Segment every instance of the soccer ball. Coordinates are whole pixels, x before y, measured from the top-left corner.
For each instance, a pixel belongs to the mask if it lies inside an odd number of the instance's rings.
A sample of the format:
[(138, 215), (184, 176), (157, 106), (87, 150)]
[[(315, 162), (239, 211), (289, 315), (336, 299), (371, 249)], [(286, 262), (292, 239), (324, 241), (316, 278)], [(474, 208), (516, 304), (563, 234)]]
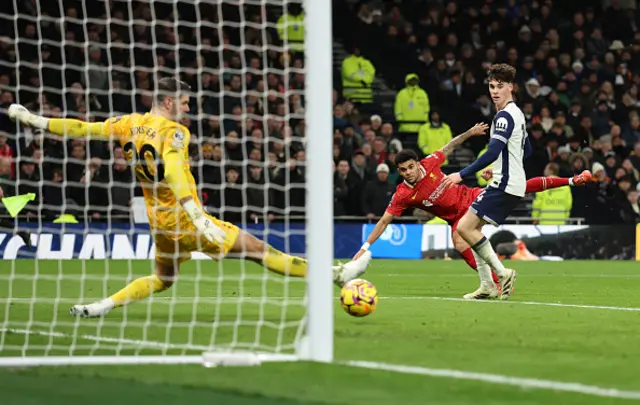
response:
[(364, 317), (374, 312), (378, 301), (378, 294), (374, 285), (369, 281), (362, 279), (354, 279), (345, 284), (341, 289), (340, 298), (341, 304), (344, 310), (350, 315), (357, 317)]

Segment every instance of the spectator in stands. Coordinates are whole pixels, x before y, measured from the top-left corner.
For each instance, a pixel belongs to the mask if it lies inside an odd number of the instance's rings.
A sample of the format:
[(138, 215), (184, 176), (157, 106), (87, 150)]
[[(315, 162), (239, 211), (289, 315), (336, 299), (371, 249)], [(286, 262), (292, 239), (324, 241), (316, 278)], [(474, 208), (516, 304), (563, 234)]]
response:
[(362, 147), (361, 150), (362, 154), (365, 156), (366, 166), (373, 172), (375, 172), (375, 168), (377, 167), (378, 163), (378, 159), (374, 156), (372, 144), (365, 143)]
[[(306, 165), (305, 167), (306, 154), (304, 150), (298, 150), (288, 162), (288, 167), (289, 171), (288, 176), (288, 180), (284, 178), (275, 181), (277, 182), (281, 181), (284, 184), (289, 184), (290, 186), (289, 197), (288, 202), (290, 211), (292, 215), (304, 215), (306, 203), (306, 190), (305, 186), (306, 176)], [(285, 171), (281, 171), (281, 175), (285, 176)]]
[(364, 146), (364, 144), (368, 144), (369, 146), (373, 146), (372, 145), (377, 136), (381, 135), (376, 133), (371, 129), (364, 131), (363, 144), (363, 145), (360, 146)]
[(53, 220), (65, 212), (70, 213), (65, 206), (64, 190), (63, 183), (64, 179), (62, 170), (59, 168), (52, 169), (51, 181), (47, 181), (43, 186), (43, 198), (44, 210), (43, 214), (47, 220)]
[(362, 141), (355, 131), (354, 127), (350, 124), (344, 128), (342, 133), (343, 135), (340, 141), (341, 151), (341, 155), (348, 159), (350, 157), (354, 155), (355, 151), (359, 149), (362, 143)]
[[(113, 150), (113, 164), (110, 171), (105, 169), (105, 173), (108, 174), (108, 178), (102, 180), (108, 184), (111, 180), (113, 184), (109, 184), (109, 191), (111, 194), (111, 206), (110, 214), (122, 218), (120, 220), (129, 221), (130, 203), (133, 196), (131, 185), (133, 181), (133, 174), (129, 166), (126, 161), (122, 148), (117, 145)], [(106, 189), (100, 189), (101, 194)], [(108, 196), (104, 196), (108, 198), (103, 201), (109, 201)]]
[(373, 171), (371, 170), (371, 166), (367, 164), (367, 160), (365, 154), (360, 150), (355, 153), (355, 154), (351, 162), (351, 170), (359, 179), (365, 185), (373, 176)]
[(625, 159), (622, 163), (621, 167), (625, 170), (626, 173), (630, 178), (632, 182), (632, 186), (634, 186), (640, 182), (640, 171), (635, 168), (632, 163), (630, 159)]
[[(640, 193), (636, 189), (632, 189), (628, 191), (627, 195), (627, 199), (631, 208), (631, 209), (635, 215), (635, 223), (640, 222)], [(632, 216), (633, 218), (633, 213)]]
[(624, 137), (628, 142), (633, 143), (640, 142), (640, 118), (637, 114), (633, 113), (630, 117), (629, 124), (625, 132), (625, 136)]
[(405, 78), (406, 87), (398, 92), (396, 97), (394, 110), (396, 119), (399, 125), (399, 132), (417, 133), (422, 125), (427, 122), (429, 118), (430, 106), (429, 98), (427, 94), (423, 89), (419, 87), (419, 79), (418, 75), (414, 73), (410, 73)]
[(334, 199), (334, 216), (342, 216), (346, 215), (346, 200), (348, 197), (348, 189), (344, 180), (340, 176), (336, 170), (336, 166), (334, 162), (333, 166), (334, 180), (334, 193), (333, 191)]
[(199, 182), (202, 187), (203, 202), (207, 205), (209, 209), (215, 208), (218, 209), (221, 204), (221, 186), (223, 182), (222, 171), (222, 147), (218, 144), (212, 145), (207, 143), (202, 146), (202, 158), (197, 167), (191, 167), (195, 178), (199, 179)]
[[(36, 202), (42, 197), (39, 188), (40, 176), (33, 158), (33, 154), (30, 154), (21, 158), (19, 166), (20, 167), (17, 179), (16, 195), (20, 195), (24, 194), (33, 193), (36, 195)], [(37, 207), (38, 203), (29, 203), (23, 210), (27, 217), (37, 217), (38, 213)]]
[(240, 182), (240, 174), (238, 169), (234, 167), (229, 167), (226, 171), (226, 181), (223, 190), (223, 199), (224, 203), (221, 215), (222, 219), (227, 222), (238, 223), (242, 222), (243, 216), (243, 209), (246, 205), (243, 196), (242, 186)]
[(381, 126), (380, 135), (386, 142), (389, 148), (393, 148), (398, 151), (403, 149), (402, 142), (398, 139), (394, 137), (394, 131), (393, 127), (390, 123), (386, 123)]
[[(371, 129), (377, 137), (380, 135), (381, 127), (383, 123), (382, 119), (379, 115), (375, 114), (377, 115), (372, 115), (370, 119), (371, 121)], [(371, 143), (372, 139), (371, 141), (367, 141)]]
[[(557, 154), (553, 162), (559, 167), (555, 168), (555, 166), (552, 171), (558, 175), (562, 177), (568, 177), (572, 176), (570, 160), (571, 150), (569, 146), (565, 145), (561, 146), (557, 149)], [(546, 171), (549, 167), (547, 165)]]
[(389, 173), (390, 171), (389, 166), (383, 163), (378, 165), (376, 172), (377, 178), (366, 183), (362, 202), (362, 212), (364, 212), (367, 218), (370, 220), (383, 215), (395, 190), (395, 185), (389, 182)]
[[(248, 168), (249, 177), (247, 183), (247, 208), (248, 222), (257, 222), (263, 219), (264, 213), (265, 213), (264, 208), (269, 206), (265, 203), (271, 201), (269, 188), (265, 187), (266, 183), (262, 166), (253, 165)], [(273, 220), (275, 216), (271, 213), (267, 213), (267, 217), (269, 221)]]
[(384, 163), (388, 156), (387, 147), (385, 140), (381, 137), (377, 137), (374, 141), (372, 147), (373, 151), (371, 157), (377, 164)]
[[(10, 163), (14, 155), (14, 151), (12, 147), (8, 143), (8, 133), (4, 132), (5, 131), (0, 131), (0, 158), (9, 158)], [(10, 166), (11, 168), (11, 175), (15, 177), (15, 168), (12, 162)]]
[(345, 211), (347, 215), (356, 216), (362, 215), (361, 206), (362, 192), (364, 184), (360, 178), (355, 173), (350, 170), (350, 163), (346, 160), (340, 160), (337, 167), (337, 173), (339, 177), (345, 184), (348, 190), (348, 193), (345, 205)]
[(630, 154), (629, 159), (633, 165), (636, 170), (640, 170), (640, 141), (639, 141), (634, 144), (634, 148), (632, 153)]
[(0, 188), (2, 191), (3, 197), (10, 197), (15, 195), (15, 182), (13, 177), (12, 168), (12, 158), (8, 157), (0, 156)]
[[(108, 82), (108, 67), (104, 65), (102, 49), (98, 44), (94, 44), (89, 47), (89, 63), (87, 69), (87, 74), (81, 76), (82, 84), (84, 87), (88, 87), (95, 90), (103, 90), (107, 88)], [(84, 114), (87, 110), (86, 105), (79, 105), (77, 111)]]

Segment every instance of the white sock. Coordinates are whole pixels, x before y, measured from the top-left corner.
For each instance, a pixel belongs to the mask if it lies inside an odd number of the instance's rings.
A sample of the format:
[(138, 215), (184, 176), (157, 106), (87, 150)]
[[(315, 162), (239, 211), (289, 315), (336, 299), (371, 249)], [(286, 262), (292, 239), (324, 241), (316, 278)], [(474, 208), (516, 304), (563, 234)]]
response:
[(491, 269), (487, 262), (474, 251), (473, 250), (473, 254), (476, 261), (476, 265), (478, 274), (480, 279), (480, 283), (482, 287), (490, 288), (491, 289), (495, 287), (491, 273)]
[(476, 253), (472, 251), (473, 252), (473, 256), (476, 260), (476, 270), (478, 270), (478, 277), (480, 277), (480, 286), (488, 288), (495, 288), (495, 285), (493, 281), (493, 277), (491, 275), (491, 269), (485, 260)]
[[(498, 277), (503, 277), (506, 272), (505, 268), (490, 244), (489, 240), (484, 237), (472, 247), (475, 256), (476, 255), (483, 259), (490, 268), (494, 270)], [(491, 280), (490, 271), (489, 273), (489, 277)]]
[(103, 308), (109, 310), (113, 309), (115, 306), (114, 300), (110, 298), (106, 298), (98, 302), (98, 306), (99, 305)]

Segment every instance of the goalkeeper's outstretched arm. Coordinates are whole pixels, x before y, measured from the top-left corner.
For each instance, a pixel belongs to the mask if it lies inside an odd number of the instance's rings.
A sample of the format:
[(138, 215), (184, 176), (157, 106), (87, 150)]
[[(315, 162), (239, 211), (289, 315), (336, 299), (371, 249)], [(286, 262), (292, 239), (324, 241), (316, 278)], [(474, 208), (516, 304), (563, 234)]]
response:
[(180, 152), (175, 150), (170, 150), (163, 155), (163, 159), (165, 163), (165, 180), (173, 192), (177, 200), (182, 206), (185, 211), (198, 231), (202, 235), (211, 242), (224, 243), (226, 235), (224, 231), (213, 223), (206, 215), (202, 207), (198, 205), (192, 196), (191, 191), (191, 184), (184, 169), (185, 165), (184, 160)]
[(353, 260), (357, 260), (360, 256), (365, 253), (374, 242), (383, 234), (387, 227), (392, 221), (394, 217), (394, 215), (388, 212), (385, 212), (378, 222), (357, 254), (353, 258)]
[(8, 110), (8, 114), (11, 119), (31, 127), (42, 129), (57, 135), (66, 135), (80, 137), (90, 135), (97, 139), (109, 139), (112, 135), (111, 131), (103, 122), (89, 123), (75, 119), (50, 119), (30, 112), (23, 106), (19, 104), (12, 104)]

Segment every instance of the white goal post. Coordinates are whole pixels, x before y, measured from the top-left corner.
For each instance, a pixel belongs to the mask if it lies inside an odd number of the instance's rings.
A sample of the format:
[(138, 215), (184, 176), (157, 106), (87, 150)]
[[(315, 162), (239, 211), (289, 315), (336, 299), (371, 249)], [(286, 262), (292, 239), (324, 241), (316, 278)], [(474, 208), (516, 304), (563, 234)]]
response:
[[(137, 184), (116, 172), (120, 160), (115, 143), (75, 142), (69, 137), (54, 145), (61, 154), (50, 153), (49, 135), (14, 125), (1, 128), (13, 153), (13, 173), (0, 183), (7, 196), (33, 192), (38, 196), (15, 221), (0, 211), (3, 222), (16, 224), (12, 231), (0, 225), (0, 367), (107, 364), (164, 364), (243, 365), (303, 360), (333, 362), (335, 290), (332, 281), (333, 249), (332, 92), (333, 86), (331, 0), (153, 0), (138, 3), (122, 0), (68, 2), (64, 0), (6, 0), (13, 5), (0, 13), (0, 57), (10, 55), (0, 62), (0, 93), (11, 93), (13, 101), (46, 116), (98, 121), (123, 113), (147, 111), (156, 78), (181, 75), (192, 87), (194, 99), (187, 123), (191, 123), (194, 175), (212, 214), (233, 213), (237, 224), (289, 254), (304, 255), (308, 262), (307, 279), (286, 278), (243, 260), (227, 259), (216, 262), (197, 254), (182, 266), (179, 279), (169, 290), (96, 319), (71, 318), (68, 307), (109, 296), (132, 280), (152, 273), (155, 246), (146, 226), (134, 223), (134, 206), (113, 194), (115, 189), (134, 198)], [(305, 190), (306, 222), (296, 223), (289, 219), (296, 189)], [(294, 164), (304, 168), (301, 183), (288, 172), (290, 161), (301, 155), (285, 153), (293, 142), (302, 145), (306, 155)], [(294, 18), (282, 18), (296, 4), (303, 5), (304, 25)], [(251, 168), (261, 167), (263, 182), (248, 182)], [(253, 189), (263, 196), (264, 206), (255, 206), (249, 196)], [(304, 53), (291, 35), (297, 35), (304, 29)], [(78, 223), (53, 223), (69, 213)], [(235, 205), (230, 189), (238, 190), (243, 206)], [(24, 244), (20, 231), (30, 232), (31, 248)], [(241, 145), (237, 156), (225, 149), (233, 143)], [(278, 154), (278, 145), (286, 145), (284, 157)], [(274, 189), (284, 202), (275, 204)], [(217, 147), (222, 151), (222, 159), (215, 158)], [(229, 169), (239, 173), (237, 184)], [(214, 193), (221, 206), (210, 202)], [(273, 222), (272, 212), (284, 221)], [(211, 180), (214, 172), (222, 181)]]

